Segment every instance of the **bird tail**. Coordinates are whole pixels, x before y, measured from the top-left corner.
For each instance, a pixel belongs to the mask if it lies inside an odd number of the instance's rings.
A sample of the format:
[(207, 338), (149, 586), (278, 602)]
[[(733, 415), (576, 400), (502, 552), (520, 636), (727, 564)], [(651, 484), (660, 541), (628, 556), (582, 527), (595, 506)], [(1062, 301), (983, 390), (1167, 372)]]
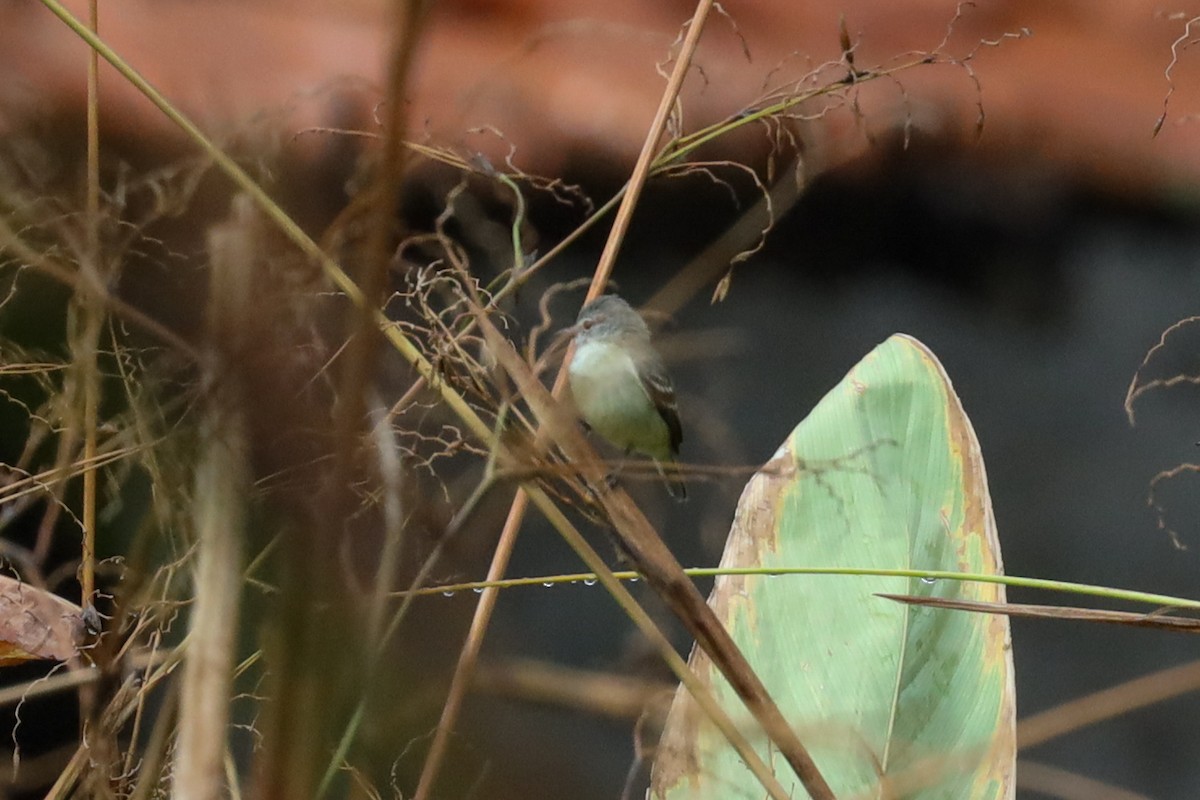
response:
[(668, 492), (672, 498), (678, 502), (684, 502), (688, 499), (687, 494), (686, 486), (681, 474), (677, 469), (676, 465), (673, 459), (667, 463), (671, 465), (670, 471), (664, 468), (663, 462), (656, 460), (654, 462), (660, 474), (663, 478)]

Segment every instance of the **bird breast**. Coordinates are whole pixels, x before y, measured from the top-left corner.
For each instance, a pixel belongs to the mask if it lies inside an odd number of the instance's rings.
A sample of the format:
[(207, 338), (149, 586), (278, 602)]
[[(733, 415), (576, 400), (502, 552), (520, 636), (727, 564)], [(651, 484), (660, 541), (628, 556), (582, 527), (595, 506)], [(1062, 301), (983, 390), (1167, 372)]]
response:
[(643, 387), (635, 365), (623, 347), (604, 342), (588, 342), (578, 348), (572, 360), (568, 374), (573, 397), (579, 413), (594, 431), (618, 447), (632, 450), (661, 459), (669, 457), (669, 430)]

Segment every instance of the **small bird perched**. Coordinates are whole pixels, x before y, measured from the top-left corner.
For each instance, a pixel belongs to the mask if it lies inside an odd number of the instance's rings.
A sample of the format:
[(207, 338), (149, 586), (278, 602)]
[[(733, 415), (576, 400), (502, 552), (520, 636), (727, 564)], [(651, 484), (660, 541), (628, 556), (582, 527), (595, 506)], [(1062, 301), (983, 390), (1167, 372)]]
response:
[(569, 365), (569, 383), (576, 407), (588, 426), (617, 447), (650, 456), (667, 482), (668, 492), (677, 500), (686, 500), (686, 488), (678, 475), (667, 477), (662, 462), (674, 463), (682, 440), (682, 430), (677, 410), (673, 385), (661, 357), (651, 342), (650, 332), (641, 316), (617, 295), (603, 295), (585, 305), (580, 312), (574, 330), (575, 353)]

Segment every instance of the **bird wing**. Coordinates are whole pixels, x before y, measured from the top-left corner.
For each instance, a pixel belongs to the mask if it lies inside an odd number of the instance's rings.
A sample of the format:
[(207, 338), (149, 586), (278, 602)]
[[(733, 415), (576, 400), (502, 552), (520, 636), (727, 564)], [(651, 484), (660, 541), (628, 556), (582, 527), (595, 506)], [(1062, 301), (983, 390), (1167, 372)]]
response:
[(662, 364), (658, 363), (651, 365), (643, 365), (646, 367), (640, 375), (642, 386), (661, 417), (668, 426), (670, 450), (673, 455), (678, 453), (682, 440), (682, 428), (678, 413), (673, 385)]

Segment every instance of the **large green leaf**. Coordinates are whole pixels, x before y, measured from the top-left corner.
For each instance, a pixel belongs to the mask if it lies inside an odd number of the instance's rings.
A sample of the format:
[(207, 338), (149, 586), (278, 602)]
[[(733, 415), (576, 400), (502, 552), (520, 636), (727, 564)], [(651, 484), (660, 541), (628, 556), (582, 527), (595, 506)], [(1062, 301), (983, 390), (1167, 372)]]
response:
[[(1012, 798), (1015, 773), (1015, 706), (1008, 617), (903, 605), (874, 595), (888, 593), (1003, 602), (1003, 585), (893, 577), (752, 575), (719, 577), (710, 601), (806, 745), (839, 798)], [(874, 350), (821, 402), (743, 492), (721, 566), (897, 568), (1001, 573), (1002, 564), (980, 451), (973, 430), (938, 360), (918, 341), (898, 334)], [(761, 788), (686, 693), (677, 692), (654, 766), (651, 789), (657, 798), (763, 798)], [(702, 653), (695, 651), (690, 663), (749, 732), (753, 726), (727, 684)], [(807, 797), (781, 756), (769, 750), (760, 733), (752, 733), (764, 757), (797, 798)]]

